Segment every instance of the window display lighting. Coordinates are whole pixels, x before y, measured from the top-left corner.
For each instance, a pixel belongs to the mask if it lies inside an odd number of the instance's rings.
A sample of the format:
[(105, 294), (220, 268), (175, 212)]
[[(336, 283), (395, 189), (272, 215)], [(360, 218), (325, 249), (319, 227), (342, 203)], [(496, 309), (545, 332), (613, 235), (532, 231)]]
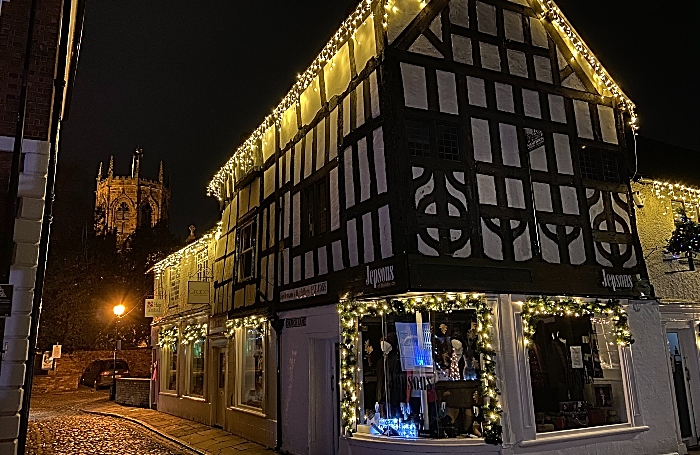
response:
[(169, 327), (163, 327), (159, 330), (158, 335), (158, 346), (162, 348), (177, 342), (179, 337), (179, 328), (176, 326)]
[(254, 328), (262, 331), (264, 325), (268, 318), (264, 316), (255, 315), (253, 316), (249, 316), (228, 320), (227, 320), (225, 324), (226, 328), (226, 336), (229, 338), (233, 337), (236, 329), (243, 328)]
[(206, 322), (202, 324), (191, 324), (186, 326), (183, 331), (182, 336), (181, 344), (186, 345), (198, 342), (205, 341), (208, 332)]

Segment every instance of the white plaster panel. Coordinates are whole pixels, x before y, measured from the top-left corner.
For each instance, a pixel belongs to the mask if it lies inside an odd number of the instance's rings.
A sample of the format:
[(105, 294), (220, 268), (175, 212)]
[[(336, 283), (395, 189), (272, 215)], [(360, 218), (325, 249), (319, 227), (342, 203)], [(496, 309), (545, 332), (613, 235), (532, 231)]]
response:
[[(552, 240), (544, 234), (541, 226), (537, 226), (540, 231), (539, 239), (540, 238), (541, 251), (543, 260), (548, 263), (559, 264), (561, 261), (559, 252), (558, 243)], [(556, 225), (552, 225), (548, 224), (547, 226), (552, 232), (556, 232)]]
[(574, 100), (573, 102), (578, 136), (582, 138), (593, 139), (593, 133), (589, 105), (587, 102), (579, 100)]
[(596, 260), (598, 264), (604, 266), (608, 267), (612, 267), (613, 265), (609, 260), (604, 257), (600, 249), (604, 250), (607, 254), (611, 254), (611, 244), (606, 242), (596, 242), (594, 248), (596, 256)]
[[(524, 231), (521, 235), (514, 239), (513, 245), (514, 247), (514, 257), (515, 261), (526, 261), (532, 258), (532, 250), (530, 238), (529, 229), (526, 227)], [(521, 223), (526, 223), (522, 221), (510, 220), (511, 230), (519, 227)]]
[[(568, 248), (569, 252), (570, 263), (573, 265), (583, 265), (586, 261), (586, 256), (584, 240), (582, 233), (570, 243)], [(567, 227), (567, 233), (569, 233), (569, 227)]]
[[(446, 188), (449, 194), (461, 202), (464, 208), (468, 208), (468, 205), (465, 194), (458, 190), (451, 184), (449, 180), (446, 179), (445, 184), (446, 184)], [(459, 216), (459, 212), (456, 208), (452, 209), (452, 204), (447, 204), (449, 205), (448, 209), (450, 216)], [(458, 171), (456, 174), (460, 174), (465, 175)], [(453, 215), (452, 210), (455, 210)]]
[(523, 185), (521, 180), (517, 179), (506, 178), (505, 181), (506, 193), (508, 206), (513, 208), (524, 209), (525, 207), (525, 202), (523, 190)]
[[(482, 237), (484, 252), (485, 255), (490, 258), (496, 260), (503, 260), (503, 255), (502, 242), (499, 236), (488, 228), (482, 218)], [(499, 225), (500, 223), (498, 219), (493, 219), (492, 221)]]
[(459, 112), (457, 97), (457, 91), (455, 75), (454, 73), (437, 70), (437, 81), (439, 101), (439, 108), (441, 112), (443, 112), (457, 115)]
[(355, 90), (355, 94), (356, 110), (355, 108), (356, 116), (356, 120), (355, 127), (358, 128), (365, 123), (365, 114), (364, 91), (364, 83), (359, 83)]
[(370, 59), (376, 55), (377, 51), (375, 37), (375, 32), (373, 15), (370, 15), (357, 29), (354, 36), (354, 43), (355, 63), (358, 74), (364, 69)]
[(450, 5), (449, 17), (451, 23), (465, 28), (469, 27), (468, 0), (451, 0)]
[(423, 35), (419, 35), (409, 48), (408, 51), (419, 54), (437, 58), (442, 58), (443, 56), (441, 52), (433, 46), (433, 44)]
[(293, 167), (294, 181), (294, 185), (297, 185), (301, 180), (302, 155), (303, 153), (302, 141), (295, 143), (294, 150), (294, 162)]
[[(461, 248), (453, 252), (452, 257), (459, 258), (466, 258), (471, 256), (471, 239), (466, 242), (466, 244)], [(461, 231), (450, 230), (452, 236), (454, 231), (461, 234)], [(457, 237), (452, 240), (456, 240), (460, 237)]]
[(387, 188), (386, 165), (384, 151), (384, 145), (383, 128), (381, 127), (373, 131), (373, 145), (375, 178), (377, 187), (377, 193), (380, 194), (387, 192)]
[(531, 17), (530, 20), (531, 40), (533, 45), (544, 48), (548, 48), (548, 38), (547, 33), (542, 23), (539, 19)]
[(482, 68), (491, 70), (496, 71), (501, 71), (500, 55), (498, 46), (483, 42), (479, 42), (480, 47), (481, 61)]
[(434, 190), (434, 180), (432, 175), (427, 183), (416, 189), (415, 196), (415, 202), (417, 208), (420, 201), (426, 196), (431, 194)]
[(537, 171), (548, 172), (547, 160), (545, 146), (541, 146), (531, 152), (530, 153), (530, 164), (532, 169)]
[(485, 84), (483, 79), (467, 76), (467, 84), (468, 96), (469, 104), (482, 107), (487, 107), (487, 102), (485, 88)]
[(372, 218), (371, 213), (366, 213), (362, 215), (363, 247), (363, 259), (364, 263), (370, 263), (374, 261), (374, 244), (372, 232)]
[(286, 110), (282, 116), (281, 123), (279, 138), (280, 138), (280, 145), (282, 149), (295, 135), (298, 131), (297, 114), (296, 109), (296, 105), (293, 105)]
[(524, 37), (522, 23), (522, 15), (516, 12), (503, 9), (504, 24), (505, 34), (506, 39), (519, 42), (524, 42)]
[(535, 76), (538, 81), (549, 83), (551, 84), (553, 82), (551, 66), (550, 59), (545, 57), (539, 56), (534, 56), (533, 59), (534, 62)]
[(338, 151), (338, 109), (336, 108), (331, 111), (330, 118), (330, 128), (329, 151), (329, 160), (333, 160), (337, 157)]
[(284, 196), (284, 239), (288, 238), (290, 234), (291, 216), (291, 195), (288, 191)]
[(563, 97), (558, 95), (548, 94), (548, 101), (551, 120), (555, 122), (563, 123), (567, 123), (564, 101)]
[(553, 138), (557, 168), (557, 172), (561, 174), (574, 175), (569, 139), (567, 135), (557, 133), (553, 133)]
[(340, 228), (340, 213), (339, 196), (338, 173), (338, 168), (336, 167), (330, 171), (329, 179), (330, 181), (330, 205), (331, 231), (334, 231)]
[(314, 274), (314, 251), (309, 251), (305, 253), (304, 260), (304, 278), (307, 279), (313, 278)]
[(358, 141), (358, 162), (360, 182), (360, 202), (363, 202), (369, 199), (370, 195), (370, 174), (367, 145), (367, 141), (365, 136)]
[(534, 204), (536, 210), (546, 212), (553, 212), (553, 207), (551, 195), (550, 186), (548, 183), (537, 182), (533, 182)]
[(439, 13), (431, 23), (429, 27), (429, 28), (441, 42), (443, 41), (442, 22), (441, 14), (440, 16)]
[(377, 118), (380, 114), (379, 89), (377, 77), (377, 71), (373, 71), (369, 78), (370, 84), (370, 95), (371, 101), (370, 105), (371, 109), (371, 114), (372, 118)]
[(350, 267), (354, 267), (359, 264), (358, 253), (358, 244), (357, 227), (357, 223), (355, 219), (351, 219), (347, 221), (347, 243), (348, 247), (349, 263)]
[(474, 159), (478, 161), (489, 162), (493, 162), (492, 157), (489, 126), (488, 120), (472, 118), (471, 123), (474, 155)]
[(388, 204), (378, 208), (379, 228), (381, 258), (385, 259), (393, 256), (392, 237), (391, 229), (390, 212)]
[(585, 86), (581, 80), (575, 72), (572, 72), (567, 78), (562, 81), (562, 86), (576, 90), (583, 91), (587, 91)]
[(477, 185), (479, 197), (479, 202), (482, 204), (497, 205), (497, 198), (496, 193), (495, 180), (493, 176), (481, 174), (477, 174)]
[(558, 68), (560, 71), (567, 67), (569, 63), (564, 56), (561, 51), (560, 47), (557, 45), (555, 45), (557, 57)]
[(307, 134), (305, 138), (305, 148), (304, 171), (304, 178), (307, 178), (312, 173), (313, 169), (314, 147), (313, 134), (313, 130), (310, 130)]
[(531, 117), (537, 118), (541, 118), (541, 112), (540, 101), (538, 92), (525, 89), (522, 89), (523, 105), (525, 115)]
[(454, 61), (465, 64), (469, 65), (473, 65), (472, 43), (470, 39), (461, 35), (452, 35), (453, 57)]
[(343, 260), (342, 244), (340, 240), (332, 242), (333, 271), (339, 271), (344, 269)]
[(405, 105), (408, 107), (423, 109), (428, 109), (427, 89), (425, 71), (426, 70), (422, 67), (401, 62), (401, 68)]
[(513, 94), (512, 86), (496, 82), (495, 85), (496, 98), (496, 102), (498, 110), (514, 113), (515, 112)]
[(275, 153), (275, 124), (265, 131), (262, 138), (262, 145), (263, 161), (265, 161), (271, 156)]
[(326, 246), (321, 246), (323, 247), (318, 248), (317, 252), (318, 258), (318, 269), (319, 269), (318, 273), (320, 276), (328, 273), (327, 250)]
[(597, 105), (601, 131), (603, 141), (614, 144), (618, 144), (616, 124), (615, 123), (615, 115), (612, 108), (602, 105)]
[(292, 263), (292, 282), (297, 282), (301, 280), (301, 265), (302, 267), (301, 260), (301, 256), (297, 256), (293, 258)]
[(514, 125), (504, 124), (499, 124), (499, 130), (503, 165), (510, 166), (521, 167), (518, 143), (517, 130)]
[(478, 1), (476, 3), (477, 22), (479, 31), (488, 34), (493, 35), (497, 35), (496, 16), (496, 10), (495, 6)]
[(343, 137), (347, 136), (351, 131), (351, 96), (349, 95), (343, 99), (342, 107), (343, 117), (343, 134), (342, 132)]
[(301, 224), (300, 226), (301, 218), (301, 194), (302, 193), (298, 192), (293, 195), (293, 214), (294, 212), (293, 221), (293, 246), (299, 246), (301, 242)]
[(328, 101), (335, 96), (342, 94), (348, 86), (351, 79), (349, 52), (349, 46), (346, 42), (324, 67), (324, 78), (326, 87), (326, 97)]
[(325, 118), (316, 126), (316, 135), (317, 147), (315, 165), (315, 170), (319, 170), (321, 168), (325, 165), (325, 153), (326, 149), (325, 144)]
[(579, 215), (579, 210), (578, 199), (577, 195), (576, 188), (567, 186), (560, 186), (559, 188), (561, 196), (562, 205), (563, 213), (575, 215)]
[(263, 182), (264, 186), (264, 198), (266, 198), (274, 192), (275, 188), (275, 176), (276, 166), (274, 162), (264, 173), (264, 178)]
[(632, 246), (630, 259), (629, 259), (623, 264), (623, 268), (631, 268), (636, 267), (638, 263), (636, 255), (636, 249)]
[(343, 156), (344, 162), (344, 170), (345, 192), (345, 207), (347, 208), (351, 207), (355, 205), (355, 193), (353, 171), (352, 149), (353, 148), (349, 147), (345, 149)]
[(306, 125), (310, 124), (321, 107), (321, 102), (320, 93), (321, 95), (319, 77), (317, 76), (305, 90), (300, 97), (302, 124)]
[(431, 256), (435, 257), (439, 256), (439, 254), (437, 250), (436, 250), (432, 247), (426, 244), (422, 239), (420, 235), (417, 235), (418, 251), (422, 254), (426, 256)]
[(509, 71), (511, 75), (527, 78), (528, 76), (527, 64), (526, 55), (522, 52), (516, 50), (508, 49), (507, 52)]

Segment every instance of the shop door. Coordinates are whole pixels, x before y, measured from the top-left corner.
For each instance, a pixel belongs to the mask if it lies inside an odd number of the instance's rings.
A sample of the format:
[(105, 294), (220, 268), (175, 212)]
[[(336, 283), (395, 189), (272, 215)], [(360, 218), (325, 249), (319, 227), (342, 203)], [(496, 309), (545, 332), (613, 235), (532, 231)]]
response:
[(336, 455), (339, 435), (339, 422), (336, 418), (338, 414), (339, 402), (337, 384), (336, 349), (336, 339), (311, 339), (310, 360), (310, 377), (309, 436), (309, 455)]
[(215, 413), (215, 425), (223, 428), (225, 423), (226, 399), (226, 387), (227, 365), (227, 348), (216, 347), (218, 348), (214, 348), (214, 353), (216, 378)]
[(676, 332), (667, 332), (670, 359), (677, 411), (681, 435), (685, 442), (689, 445), (696, 445), (697, 441), (695, 433), (694, 422), (692, 411), (692, 405), (690, 391), (690, 371), (686, 364), (687, 360), (685, 356), (681, 340), (682, 331)]

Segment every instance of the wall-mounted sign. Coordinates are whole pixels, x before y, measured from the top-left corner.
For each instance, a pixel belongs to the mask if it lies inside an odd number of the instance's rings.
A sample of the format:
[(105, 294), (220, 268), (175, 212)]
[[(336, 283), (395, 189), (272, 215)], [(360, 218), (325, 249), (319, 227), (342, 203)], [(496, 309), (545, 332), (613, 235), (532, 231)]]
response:
[(188, 281), (188, 297), (187, 304), (210, 304), (210, 283), (206, 281)]
[(53, 368), (53, 359), (51, 358), (51, 354), (49, 351), (45, 351), (42, 356), (42, 365), (41, 363), (42, 370), (52, 370)]
[(299, 317), (295, 318), (289, 318), (285, 319), (285, 328), (289, 328), (304, 327), (306, 326), (306, 317)]
[(165, 315), (166, 309), (166, 303), (164, 299), (145, 299), (145, 317), (161, 317)]
[(378, 289), (395, 286), (394, 269), (394, 265), (389, 265), (371, 269), (368, 265), (366, 268), (366, 285), (371, 286), (376, 289)]
[(584, 368), (582, 349), (582, 346), (570, 346), (571, 362), (571, 368), (576, 369)]
[(302, 299), (315, 296), (327, 294), (327, 281), (317, 283), (296, 288), (280, 292), (280, 302)]
[(603, 287), (611, 289), (615, 292), (619, 289), (632, 289), (633, 285), (632, 276), (630, 275), (610, 274), (603, 270), (601, 275), (603, 276), (602, 283)]
[(61, 354), (62, 346), (60, 345), (54, 345), (53, 344), (51, 357), (54, 359), (59, 359), (61, 358)]
[(7, 284), (0, 284), (0, 317), (10, 317), (11, 313), (12, 303), (13, 289), (13, 285)]

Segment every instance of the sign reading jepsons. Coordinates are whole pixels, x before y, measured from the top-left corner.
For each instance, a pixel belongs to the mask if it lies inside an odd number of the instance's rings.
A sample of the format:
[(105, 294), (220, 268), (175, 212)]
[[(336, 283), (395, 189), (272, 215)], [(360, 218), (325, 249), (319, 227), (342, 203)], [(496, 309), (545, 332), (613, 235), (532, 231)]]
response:
[(280, 292), (280, 302), (302, 299), (315, 296), (327, 294), (327, 281), (325, 281), (284, 291)]
[(620, 289), (633, 289), (633, 281), (631, 275), (610, 274), (603, 270), (602, 271), (602, 277), (603, 275), (602, 283), (603, 287), (607, 288), (611, 288), (614, 292)]
[(188, 297), (187, 304), (206, 304), (210, 303), (210, 283), (205, 281), (188, 281)]
[(165, 315), (166, 309), (165, 299), (145, 299), (145, 317), (161, 317)]
[(395, 285), (394, 276), (394, 265), (388, 265), (372, 269), (368, 265), (366, 268), (366, 285), (372, 285), (375, 289), (380, 288), (390, 287)]

